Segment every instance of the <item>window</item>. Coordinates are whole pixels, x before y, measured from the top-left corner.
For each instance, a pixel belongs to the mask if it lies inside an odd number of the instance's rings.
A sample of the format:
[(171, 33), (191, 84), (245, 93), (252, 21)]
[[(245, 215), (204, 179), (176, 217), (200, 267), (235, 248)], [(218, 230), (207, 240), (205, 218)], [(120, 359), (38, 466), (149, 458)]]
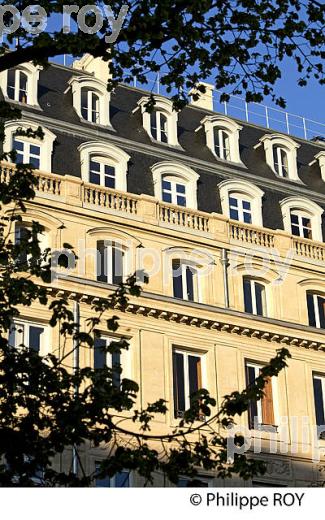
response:
[(267, 315), (266, 306), (266, 294), (264, 285), (252, 279), (244, 277), (243, 282), (244, 298), (245, 312), (250, 313), (256, 315), (265, 316)]
[(141, 98), (138, 102), (138, 106), (135, 111), (140, 108), (142, 116), (143, 127), (153, 141), (179, 147), (177, 132), (178, 113), (173, 108), (173, 101), (158, 95), (154, 95), (155, 104), (151, 112), (148, 111), (147, 107), (149, 100), (148, 96)]
[(99, 124), (105, 126), (110, 126), (110, 116), (109, 112), (110, 102), (110, 94), (107, 90), (107, 83), (99, 79), (86, 75), (88, 76), (73, 76), (69, 81), (69, 88), (71, 87), (72, 92), (73, 106), (81, 120), (95, 124)]
[(162, 198), (164, 202), (171, 203), (182, 206), (186, 207), (186, 187), (185, 185), (173, 180), (168, 180), (168, 177), (164, 177), (162, 180)]
[[(31, 232), (28, 227), (28, 224), (24, 224), (20, 222), (21, 223), (16, 223), (15, 228), (15, 244), (17, 245), (24, 241), (26, 244), (26, 240), (29, 244), (30, 241), (28, 237), (28, 230)], [(32, 266), (33, 259), (32, 255), (27, 253), (26, 251), (20, 251), (19, 256), (17, 259), (17, 263), (23, 270), (26, 266), (27, 262)], [(49, 239), (48, 235), (44, 229), (43, 232), (37, 234), (37, 238), (39, 247), (42, 255), (44, 253), (45, 249), (49, 247)]]
[(224, 130), (217, 127), (214, 127), (214, 142), (215, 152), (217, 156), (221, 159), (228, 160), (230, 160), (230, 141), (229, 134)]
[(252, 224), (252, 213), (251, 202), (240, 197), (240, 195), (235, 194), (231, 194), (229, 198), (229, 215), (231, 219), (237, 220), (245, 223)]
[(260, 188), (246, 181), (240, 179), (224, 180), (218, 185), (219, 187), (221, 202), (223, 214), (234, 220), (236, 220), (248, 224), (253, 224), (262, 227), (263, 225), (262, 208), (262, 200), (264, 193)]
[(313, 201), (302, 197), (289, 197), (280, 201), (280, 205), (283, 218), (284, 228), (286, 232), (302, 238), (315, 240), (316, 241), (322, 242), (323, 238), (322, 233), (322, 215), (324, 210)]
[(116, 177), (115, 167), (104, 163), (99, 160), (90, 160), (89, 177), (89, 182), (107, 187), (115, 189)]
[[(274, 425), (275, 422), (274, 417), (273, 392), (273, 381), (271, 377), (267, 382), (264, 388), (264, 395), (262, 399), (250, 402), (248, 413), (248, 420), (250, 429), (265, 425)], [(246, 382), (247, 386), (252, 385), (257, 377), (259, 376), (262, 366), (254, 363), (246, 363)]]
[(114, 488), (130, 487), (130, 475), (129, 471), (124, 470), (115, 474), (112, 478), (107, 476), (103, 477), (98, 476), (100, 475), (101, 464), (98, 460), (95, 464), (95, 472), (99, 475), (95, 477), (95, 487), (116, 487)]
[(150, 114), (151, 118), (151, 133), (152, 137), (156, 140), (164, 143), (168, 143), (168, 121), (166, 115), (159, 111), (154, 111)]
[(155, 197), (168, 203), (172, 203), (181, 206), (196, 209), (197, 207), (197, 183), (199, 176), (195, 171), (181, 163), (165, 161), (164, 162), (158, 163), (151, 167), (153, 178), (155, 194)]
[(239, 143), (239, 134), (242, 127), (234, 121), (226, 116), (218, 115), (213, 116), (207, 116), (202, 119), (199, 126), (196, 131), (199, 131), (203, 126), (205, 133), (207, 146), (218, 159), (237, 163), (241, 163)]
[(35, 145), (21, 139), (15, 138), (13, 142), (13, 147), (16, 151), (17, 155), (16, 156), (16, 164), (31, 164), (34, 168), (39, 169), (40, 167), (40, 158), (41, 150), (40, 146)]
[(274, 145), (276, 146), (273, 146), (273, 152), (274, 168), (277, 174), (282, 177), (287, 178), (289, 175), (288, 156), (287, 151), (279, 146)]
[(191, 396), (200, 389), (202, 388), (202, 356), (193, 353), (189, 353), (184, 351), (174, 350), (173, 353), (173, 382), (174, 404), (174, 414), (175, 418), (183, 417), (185, 411), (189, 409), (191, 405)]
[(22, 70), (16, 69), (9, 69), (8, 73), (7, 94), (9, 99), (22, 103), (27, 103), (27, 93), (28, 95), (27, 86), (28, 78), (26, 74)]
[(319, 295), (311, 293), (307, 293), (307, 305), (308, 311), (309, 325), (315, 327), (325, 329), (325, 298)]
[(97, 280), (102, 282), (114, 284), (121, 284), (125, 275), (125, 252), (120, 244), (114, 241), (110, 242), (110, 241), (101, 240), (97, 242)]
[(37, 353), (41, 353), (44, 349), (44, 343), (45, 327), (33, 323), (25, 322), (15, 321), (12, 326), (10, 330), (9, 337), (9, 345), (13, 347), (18, 347), (23, 345), (29, 349), (34, 351)]
[(198, 288), (198, 270), (193, 266), (187, 264), (179, 260), (172, 260), (173, 286), (173, 294), (175, 298), (179, 298), (190, 301), (199, 301)]
[(191, 479), (187, 477), (182, 477), (178, 479), (177, 487), (199, 488), (197, 487), (209, 487), (209, 482), (208, 480), (204, 480), (200, 478), (195, 478)]
[(28, 105), (39, 108), (38, 99), (38, 86), (39, 76), (41, 69), (43, 68), (37, 65), (35, 66), (31, 63), (24, 63), (18, 67), (0, 72), (0, 86), (5, 100)]
[(88, 121), (94, 123), (98, 124), (100, 120), (99, 103), (99, 99), (98, 95), (94, 92), (85, 88), (81, 88), (81, 113), (83, 118)]
[(122, 150), (115, 146), (104, 142), (98, 142), (92, 141), (81, 144), (78, 148), (80, 155), (82, 181), (89, 182), (105, 187), (122, 191), (127, 191), (127, 181), (128, 163), (130, 156)]
[(112, 338), (103, 337), (97, 338), (96, 336), (94, 343), (94, 369), (102, 369), (105, 367), (112, 369), (112, 384), (117, 387), (121, 386), (120, 385), (120, 376), (121, 356), (120, 352), (108, 352), (107, 349), (111, 343), (119, 340)]
[(317, 426), (323, 426), (324, 428), (325, 422), (325, 400), (324, 402), (325, 396), (325, 377), (321, 375), (313, 374), (313, 380), (314, 398), (315, 408), (316, 422)]
[(264, 148), (266, 162), (276, 175), (285, 178), (296, 181), (299, 181), (297, 166), (297, 149), (301, 146), (288, 136), (279, 134), (266, 134), (260, 139), (258, 144), (253, 148), (257, 149), (263, 146)]
[(36, 131), (38, 127), (35, 123), (27, 120), (19, 120), (15, 121), (9, 121), (5, 123), (5, 132), (4, 153), (8, 153), (13, 149), (15, 149), (17, 154), (16, 159), (16, 163), (31, 164), (34, 168), (42, 170), (42, 171), (51, 172), (52, 168), (52, 155), (54, 143), (56, 136), (46, 128), (42, 127), (44, 135), (43, 139), (30, 138), (16, 135), (19, 129), (26, 131), (29, 127), (34, 131)]
[(316, 154), (314, 158), (309, 164), (309, 166), (314, 166), (312, 165), (318, 164), (322, 180), (325, 182), (325, 151), (323, 150), (322, 150), (317, 154)]
[(311, 220), (308, 216), (301, 213), (292, 210), (290, 214), (291, 218), (291, 230), (293, 235), (298, 236), (305, 238), (312, 239)]

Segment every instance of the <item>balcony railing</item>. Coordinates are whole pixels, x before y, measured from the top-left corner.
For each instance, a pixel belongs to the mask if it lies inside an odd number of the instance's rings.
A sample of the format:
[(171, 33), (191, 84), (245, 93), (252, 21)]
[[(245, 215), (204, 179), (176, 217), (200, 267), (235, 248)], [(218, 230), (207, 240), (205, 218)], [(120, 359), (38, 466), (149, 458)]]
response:
[[(106, 188), (84, 182), (78, 178), (35, 171), (37, 179), (36, 191), (38, 196), (75, 206), (82, 208), (94, 209), (99, 212), (105, 212), (115, 215), (128, 216), (140, 222), (159, 226), (163, 225), (182, 232), (191, 231), (202, 236), (202, 240), (214, 238), (225, 244), (236, 243), (247, 247), (256, 246), (267, 249), (275, 248), (286, 257), (288, 250), (293, 250), (296, 258), (320, 263), (325, 261), (325, 244), (293, 236), (281, 230), (272, 230), (242, 223), (228, 219), (222, 215), (214, 213), (207, 213), (161, 202), (153, 197), (146, 195), (138, 195)], [(0, 183), (8, 182), (11, 174), (16, 169), (14, 165), (7, 163), (0, 163)]]

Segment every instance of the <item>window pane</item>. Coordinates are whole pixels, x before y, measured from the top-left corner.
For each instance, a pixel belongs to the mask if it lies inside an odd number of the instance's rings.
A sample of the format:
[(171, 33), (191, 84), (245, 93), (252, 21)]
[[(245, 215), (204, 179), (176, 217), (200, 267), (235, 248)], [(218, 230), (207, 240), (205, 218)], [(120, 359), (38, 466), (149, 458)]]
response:
[(95, 184), (100, 185), (100, 175), (91, 171), (90, 170), (89, 180), (90, 182)]
[(234, 220), (239, 220), (239, 217), (238, 210), (237, 210), (230, 208), (230, 218)]
[(171, 188), (171, 182), (169, 181), (163, 180), (162, 182), (162, 186), (163, 190), (169, 190), (170, 192)]
[(178, 193), (185, 194), (185, 185), (180, 184), (176, 184), (176, 188)]
[(153, 139), (157, 140), (157, 114), (155, 111), (150, 114), (151, 128), (151, 136), (152, 134)]
[[(257, 402), (258, 401), (252, 400), (249, 405), (248, 412), (248, 418), (249, 428), (252, 429), (254, 428), (254, 417), (258, 417), (258, 413)], [(252, 385), (255, 380), (255, 368), (251, 366), (247, 366), (246, 369), (246, 382), (247, 386)]]
[(190, 396), (199, 390), (199, 389), (201, 385), (201, 361), (200, 357), (194, 356), (189, 355), (188, 358), (189, 380), (189, 388)]
[(183, 298), (183, 289), (182, 278), (181, 265), (179, 261), (175, 260), (172, 263), (173, 284), (173, 291), (174, 297), (179, 298)]
[(30, 153), (34, 155), (38, 155), (39, 157), (40, 153), (40, 148), (39, 146), (31, 145), (30, 146)]
[(244, 223), (246, 223), (251, 224), (252, 222), (251, 218), (251, 214), (246, 212), (244, 212), (243, 215), (244, 219)]
[(118, 387), (120, 386), (121, 378), (120, 366), (121, 362), (120, 358), (121, 356), (120, 352), (114, 352), (111, 354), (112, 358), (112, 368), (113, 372), (112, 377), (112, 382), (113, 386)]
[[(96, 477), (95, 480), (95, 487), (110, 487), (110, 478), (107, 476), (106, 476), (102, 478)], [(100, 466), (101, 466), (100, 462), (96, 462), (95, 465), (95, 470), (97, 474), (100, 470)]]
[(313, 377), (314, 395), (315, 405), (316, 421), (318, 426), (321, 426), (325, 424), (324, 407), (324, 398), (322, 390), (322, 383), (321, 378), (317, 377)]
[(181, 353), (173, 352), (173, 377), (174, 399), (174, 413), (176, 418), (180, 416), (180, 412), (185, 412), (185, 400), (184, 377), (184, 357)]
[(232, 197), (229, 197), (229, 202), (230, 206), (237, 207), (238, 207), (238, 200)]
[(23, 151), (24, 149), (24, 143), (21, 141), (14, 139), (13, 144), (14, 149), (17, 151)]
[(8, 72), (7, 90), (7, 94), (10, 99), (14, 99), (15, 97), (15, 72), (17, 72), (13, 69), (9, 69)]
[(115, 284), (119, 284), (122, 282), (123, 278), (123, 259), (124, 255), (123, 251), (119, 248), (115, 247), (112, 247), (112, 282)]
[(258, 315), (263, 316), (264, 314), (264, 306), (263, 302), (265, 294), (265, 290), (264, 286), (258, 283), (255, 283), (255, 287), (256, 305), (256, 311)]
[(177, 204), (183, 207), (187, 206), (186, 205), (186, 198), (182, 196), (177, 196)]
[(29, 162), (34, 168), (39, 169), (40, 165), (40, 161), (39, 159), (34, 157), (30, 157), (29, 160)]
[(192, 270), (188, 265), (186, 268), (186, 281), (187, 299), (190, 301), (194, 301), (194, 274)]
[(313, 294), (309, 294), (308, 292), (307, 297), (307, 305), (308, 309), (309, 325), (312, 326), (316, 327), (316, 321), (314, 305), (314, 301)]
[(106, 358), (107, 354), (105, 350), (106, 348), (106, 340), (101, 338), (95, 338), (94, 343), (94, 369), (101, 369), (105, 367), (106, 365)]
[(249, 279), (245, 279), (244, 277), (243, 287), (244, 291), (244, 296), (245, 312), (251, 313), (253, 312), (252, 299), (251, 286), (251, 282)]
[(41, 337), (44, 331), (44, 329), (40, 327), (33, 326), (29, 326), (29, 343), (28, 347), (38, 353), (40, 352), (41, 342)]
[(251, 203), (248, 201), (243, 200), (242, 205), (243, 203), (243, 209), (250, 210), (251, 210)]
[(325, 328), (325, 299), (321, 297), (317, 297), (318, 303), (318, 309), (319, 313), (320, 325), (321, 328)]
[(297, 214), (291, 213), (291, 223), (296, 224), (298, 225), (299, 223), (299, 218)]
[(96, 172), (100, 172), (100, 164), (99, 162), (91, 161), (90, 162), (90, 170)]
[(163, 201), (169, 203), (173, 202), (172, 201), (172, 197), (171, 193), (165, 192), (163, 192)]
[(161, 113), (160, 114), (160, 119), (161, 141), (165, 143), (169, 142), (168, 141), (167, 124), (167, 119), (165, 115)]
[(100, 281), (108, 283), (107, 282), (107, 249), (105, 245), (104, 241), (98, 241), (97, 244), (97, 280)]

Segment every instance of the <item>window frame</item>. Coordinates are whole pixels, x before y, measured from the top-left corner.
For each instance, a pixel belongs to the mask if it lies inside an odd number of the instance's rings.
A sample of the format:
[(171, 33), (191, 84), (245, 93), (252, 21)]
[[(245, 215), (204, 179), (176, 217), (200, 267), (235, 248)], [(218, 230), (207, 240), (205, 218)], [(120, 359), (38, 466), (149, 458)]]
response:
[[(278, 418), (277, 415), (276, 405), (277, 387), (277, 382), (275, 377), (271, 377), (269, 380), (268, 385), (271, 384), (272, 404), (272, 410), (271, 414), (273, 418), (273, 423), (263, 423), (263, 400), (267, 398), (265, 397), (256, 401), (252, 401), (249, 406), (247, 413), (248, 426), (250, 430), (254, 430), (254, 428), (256, 421), (254, 421), (255, 417), (258, 419), (257, 425), (257, 429), (266, 431), (270, 428), (278, 428), (276, 423)], [(259, 376), (260, 372), (264, 365), (258, 362), (245, 359), (245, 377), (246, 387), (251, 384), (249, 380), (248, 373), (248, 368), (253, 368), (255, 373), (255, 379)], [(250, 406), (256, 406), (257, 416), (251, 417), (250, 418), (251, 411)], [(267, 388), (265, 385), (264, 392)]]
[[(150, 97), (142, 97), (137, 104), (137, 108), (132, 112), (136, 112), (139, 108), (141, 111), (143, 128), (147, 133), (152, 142), (167, 146), (171, 146), (181, 148), (178, 141), (178, 112), (174, 109), (172, 100), (159, 95), (155, 95), (154, 98), (155, 103), (152, 112), (147, 111), (147, 106), (150, 101)], [(167, 130), (167, 142), (162, 141), (155, 138), (152, 132), (152, 114), (154, 111), (156, 114), (163, 114), (167, 120), (166, 126)], [(156, 127), (157, 132), (156, 137), (161, 137), (161, 126), (160, 115), (156, 119)]]
[[(163, 201), (162, 184), (163, 179), (168, 178), (174, 181), (176, 184), (185, 185), (186, 199), (186, 206), (179, 206), (197, 210), (197, 186), (199, 175), (195, 171), (181, 163), (170, 161), (164, 161), (154, 164), (151, 168), (153, 179), (155, 196), (159, 201)], [(168, 202), (164, 202), (164, 204), (169, 204)]]
[(223, 214), (229, 218), (231, 218), (230, 213), (229, 198), (232, 197), (233, 199), (235, 194), (241, 199), (251, 203), (251, 224), (241, 222), (245, 225), (251, 225), (261, 227), (263, 227), (262, 202), (264, 192), (258, 187), (247, 181), (240, 179), (233, 179), (229, 180), (225, 180), (218, 184)]
[[(206, 116), (200, 121), (200, 125), (196, 130), (196, 132), (203, 128), (205, 133), (206, 141), (206, 145), (217, 159), (226, 162), (236, 163), (244, 166), (241, 160), (239, 142), (239, 134), (243, 127), (231, 119), (226, 116), (220, 115), (215, 115), (213, 116)], [(228, 134), (229, 144), (229, 158), (227, 159), (221, 157), (216, 153), (215, 133), (216, 129), (220, 130)]]
[[(268, 317), (267, 291), (265, 283), (263, 283), (259, 280), (257, 280), (248, 276), (243, 276), (243, 282), (244, 304), (245, 312), (252, 314), (256, 316)], [(249, 284), (250, 288), (250, 296), (251, 302), (252, 312), (247, 310), (246, 301), (245, 284)], [(257, 299), (256, 286), (260, 286), (262, 288), (261, 295), (261, 301), (262, 315), (258, 311), (258, 306)]]
[[(300, 146), (292, 139), (286, 135), (272, 133), (274, 134), (265, 134), (254, 147), (254, 149), (258, 149), (262, 146), (264, 147), (266, 163), (272, 170), (277, 177), (283, 179), (301, 182), (298, 175), (297, 162), (297, 151)], [(285, 177), (280, 174), (282, 170), (277, 171), (274, 159), (275, 154), (274, 147), (277, 147), (284, 150), (287, 154), (288, 170), (288, 175)], [(278, 152), (275, 153), (278, 157)]]
[[(35, 65), (31, 62), (27, 62), (19, 65), (19, 66), (8, 69), (4, 71), (0, 72), (0, 85), (5, 101), (17, 104), (23, 107), (27, 106), (31, 106), (40, 110), (41, 110), (38, 101), (38, 87), (40, 71), (43, 70), (43, 66)], [(26, 102), (20, 101), (17, 99), (17, 90), (19, 90), (17, 86), (17, 71), (24, 73), (27, 77), (27, 82), (26, 89), (27, 93), (26, 98)], [(9, 71), (15, 71), (15, 99), (8, 97)]]
[[(182, 183), (178, 178), (172, 176), (164, 175), (161, 179), (162, 187), (161, 189), (162, 193), (162, 201), (166, 203), (170, 203), (179, 206), (186, 207), (187, 199), (187, 187), (185, 182)], [(164, 200), (164, 195), (169, 192), (170, 194), (171, 201)], [(170, 189), (164, 188), (164, 182), (170, 183)], [(178, 186), (184, 187), (184, 193), (178, 192)], [(178, 200), (182, 198), (184, 199), (185, 204), (180, 204)]]
[[(91, 123), (100, 124), (100, 97), (96, 91), (92, 89), (88, 89), (87, 87), (81, 87), (81, 109), (80, 111), (82, 115), (83, 119)], [(83, 98), (84, 92), (86, 95), (86, 105), (84, 105)], [(95, 100), (95, 109), (94, 111), (93, 104)], [(85, 118), (84, 112), (87, 114)], [(95, 114), (95, 119), (94, 117)]]
[[(107, 127), (112, 128), (110, 121), (110, 104), (111, 94), (107, 89), (107, 84), (103, 81), (97, 78), (88, 75), (86, 76), (72, 76), (68, 83), (68, 88), (66, 92), (71, 88), (74, 109), (79, 117), (81, 122), (85, 122), (91, 125)], [(90, 120), (84, 118), (82, 112), (82, 90), (84, 89), (88, 90), (87, 97), (88, 100), (89, 92), (93, 93), (99, 98), (98, 104), (99, 118), (99, 122), (93, 122)]]
[[(190, 397), (190, 379), (188, 358), (192, 357), (200, 359), (200, 376), (197, 382), (198, 390), (201, 388), (206, 388), (206, 353), (199, 351), (186, 349), (186, 348), (174, 345), (172, 347), (172, 385), (173, 407), (173, 419), (179, 419), (183, 417), (185, 411), (189, 409), (191, 404)], [(177, 399), (175, 390), (177, 384), (177, 380), (175, 380), (175, 371), (177, 368), (174, 363), (174, 354), (183, 355), (183, 380), (184, 388), (183, 386), (184, 402), (184, 410), (179, 410), (177, 407)]]
[[(317, 328), (323, 330), (325, 329), (325, 297), (322, 295), (312, 291), (307, 291), (306, 294), (307, 312), (308, 318), (308, 322), (309, 326), (312, 326)], [(312, 299), (313, 305), (313, 314), (315, 318), (315, 325), (311, 324), (309, 304), (310, 299)], [(324, 313), (323, 317), (320, 316), (319, 309), (319, 305), (318, 298), (322, 299), (323, 301), (323, 313)], [(321, 326), (322, 320), (324, 323), (324, 327)], [(317, 299), (317, 304), (316, 302)]]
[[(253, 219), (252, 208), (252, 202), (250, 198), (244, 194), (233, 192), (229, 192), (228, 200), (229, 208), (229, 218), (245, 224), (252, 224)], [(238, 215), (237, 219), (232, 216), (231, 217), (232, 211), (237, 211)], [(250, 215), (250, 222), (245, 222), (245, 215)], [(231, 199), (237, 200), (237, 206), (232, 205)], [(250, 205), (249, 209), (244, 207), (245, 203)]]
[[(296, 197), (288, 197), (280, 201), (280, 206), (283, 218), (284, 230), (294, 238), (304, 240), (311, 240), (321, 242), (323, 242), (322, 225), (322, 215), (324, 212), (323, 208), (311, 200), (304, 197), (294, 196)], [(293, 212), (297, 212), (309, 217), (311, 221), (311, 239), (309, 239), (292, 234), (291, 213)]]
[[(201, 299), (200, 282), (200, 277), (199, 266), (191, 262), (187, 262), (186, 260), (174, 258), (172, 261), (173, 295), (174, 298), (200, 303)], [(187, 274), (188, 268), (192, 274), (193, 295), (193, 299), (189, 299), (189, 292)], [(181, 278), (182, 296), (175, 296), (175, 278)], [(181, 273), (177, 277), (173, 276), (175, 271), (174, 266), (175, 262), (179, 263), (179, 268), (181, 269)]]
[[(113, 285), (117, 285), (125, 281), (128, 275), (128, 248), (118, 240), (112, 239), (113, 240), (98, 239), (96, 242), (96, 249), (97, 253), (96, 258), (96, 277), (97, 281)], [(118, 274), (113, 270), (116, 260), (113, 255), (115, 250), (117, 252), (122, 260), (121, 269), (122, 272)], [(106, 254), (104, 251), (104, 258), (102, 258), (98, 244), (103, 244)], [(98, 271), (98, 267), (105, 263), (106, 259), (106, 265), (104, 269), (104, 273)], [(101, 280), (98, 278), (100, 277), (104, 278)]]
[[(132, 472), (129, 470), (121, 470), (123, 471), (119, 472), (112, 477), (106, 477), (103, 479), (98, 479), (95, 477), (94, 487), (100, 487), (117, 488), (115, 487), (122, 488), (127, 488), (131, 487), (131, 478)], [(128, 486), (116, 486), (116, 475), (124, 474), (122, 473), (127, 473)], [(101, 464), (101, 460), (95, 460), (95, 473), (97, 473)], [(97, 485), (97, 480), (103, 481), (108, 483), (108, 485)]]
[[(312, 219), (310, 215), (300, 210), (295, 209), (291, 209), (290, 212), (291, 230), (291, 234), (298, 237), (302, 238), (311, 239), (311, 241), (313, 237), (312, 226)], [(298, 218), (298, 222), (297, 224), (292, 221), (292, 216), (296, 216)], [(309, 222), (309, 226), (304, 225), (303, 223), (303, 219), (307, 219)], [(307, 230), (309, 235), (310, 236), (304, 236), (304, 231)], [(294, 228), (298, 230), (299, 232), (298, 234), (294, 233)]]
[[(314, 412), (316, 421), (315, 422), (317, 426), (324, 426), (325, 424), (325, 375), (315, 371), (312, 372), (313, 386), (313, 392), (314, 408)], [(316, 393), (315, 384), (315, 380), (319, 380), (321, 384), (321, 390), (322, 396), (321, 394), (322, 404), (322, 409), (321, 413), (323, 417), (319, 422), (318, 418)], [(322, 434), (321, 438), (324, 438)]]
[[(30, 328), (35, 327), (33, 328), (44, 329), (41, 337), (40, 344), (38, 352), (41, 356), (45, 356), (48, 352), (47, 346), (49, 337), (49, 329), (47, 325), (41, 322), (33, 321), (25, 319), (14, 319), (9, 331), (8, 338), (8, 343), (14, 348), (18, 348), (22, 343), (26, 348), (31, 349), (30, 345), (25, 344), (25, 340), (26, 328), (28, 328), (28, 339), (30, 339)], [(23, 337), (21, 342), (20, 339), (18, 344), (16, 340), (16, 336), (17, 332), (14, 333), (15, 337), (14, 345), (11, 341), (10, 336), (13, 334), (12, 327), (23, 327)], [(34, 352), (36, 350), (33, 348)]]

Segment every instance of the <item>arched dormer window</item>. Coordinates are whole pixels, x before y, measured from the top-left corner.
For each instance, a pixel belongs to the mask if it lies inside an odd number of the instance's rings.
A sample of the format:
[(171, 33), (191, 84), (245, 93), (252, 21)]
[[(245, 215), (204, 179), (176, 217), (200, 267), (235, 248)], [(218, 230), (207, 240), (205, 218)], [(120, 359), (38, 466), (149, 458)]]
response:
[(94, 124), (98, 124), (104, 126), (110, 126), (109, 108), (110, 102), (110, 94), (107, 90), (106, 84), (102, 81), (93, 77), (85, 76), (73, 76), (68, 83), (71, 86), (73, 99), (73, 106), (81, 120), (87, 121)]
[(26, 63), (21, 65), (18, 67), (7, 70), (0, 73), (0, 84), (4, 97), (8, 101), (12, 101), (36, 107), (39, 107), (38, 100), (38, 88), (39, 74), (42, 67), (34, 65), (30, 63)]
[(35, 168), (47, 172), (52, 172), (52, 161), (53, 145), (56, 138), (55, 134), (43, 127), (42, 128), (44, 135), (43, 139), (30, 138), (16, 135), (18, 129), (26, 130), (30, 128), (35, 132), (39, 126), (34, 123), (27, 120), (21, 119), (22, 120), (12, 121), (5, 123), (5, 133), (4, 152), (7, 153), (14, 149), (16, 150), (16, 162), (17, 164), (21, 163), (30, 164)]
[(248, 224), (252, 224), (263, 227), (262, 208), (262, 198), (264, 194), (262, 190), (250, 183), (239, 179), (227, 180), (220, 183), (219, 188), (223, 214), (227, 215), (230, 218)]
[(254, 148), (256, 149), (263, 145), (264, 146), (266, 162), (277, 176), (284, 178), (287, 178), (291, 180), (299, 180), (297, 168), (297, 150), (300, 146), (288, 136), (276, 134), (267, 134), (260, 139), (258, 144)]
[(82, 179), (86, 182), (97, 184), (105, 187), (122, 191), (127, 191), (127, 165), (130, 157), (127, 153), (113, 145), (106, 143), (101, 143), (97, 141), (83, 143), (78, 149), (80, 153)]
[(149, 100), (147, 97), (143, 97), (137, 102), (141, 110), (144, 128), (152, 140), (168, 144), (174, 146), (179, 146), (177, 134), (177, 129), (178, 113), (173, 108), (173, 103), (168, 99), (161, 96), (155, 96), (155, 104), (152, 112), (148, 112), (146, 106)]
[(322, 237), (321, 218), (324, 210), (315, 203), (302, 197), (290, 197), (280, 201), (285, 231), (296, 236), (322, 242)]
[(155, 197), (165, 202), (194, 209), (197, 209), (197, 182), (199, 175), (193, 170), (180, 163), (166, 161), (156, 164), (151, 167), (154, 183)]
[(232, 120), (225, 116), (219, 115), (221, 116), (207, 116), (201, 121), (201, 125), (197, 130), (203, 127), (205, 131), (207, 145), (212, 152), (218, 159), (239, 163), (241, 162), (239, 148), (239, 133), (242, 127)]

